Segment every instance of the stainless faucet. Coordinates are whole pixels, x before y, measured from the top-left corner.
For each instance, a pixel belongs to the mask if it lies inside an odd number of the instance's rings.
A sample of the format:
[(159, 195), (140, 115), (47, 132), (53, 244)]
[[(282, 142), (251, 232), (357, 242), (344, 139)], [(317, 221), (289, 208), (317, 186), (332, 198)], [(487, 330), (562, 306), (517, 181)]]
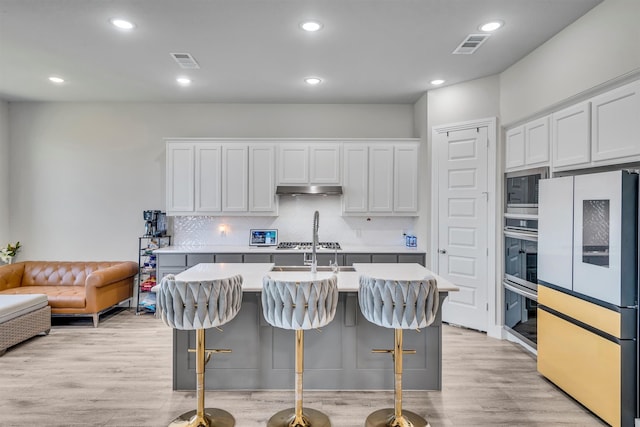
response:
[(316, 248), (318, 244), (319, 213), (319, 212), (315, 210), (313, 220), (313, 229), (312, 256), (311, 269), (311, 273), (317, 273), (317, 261)]

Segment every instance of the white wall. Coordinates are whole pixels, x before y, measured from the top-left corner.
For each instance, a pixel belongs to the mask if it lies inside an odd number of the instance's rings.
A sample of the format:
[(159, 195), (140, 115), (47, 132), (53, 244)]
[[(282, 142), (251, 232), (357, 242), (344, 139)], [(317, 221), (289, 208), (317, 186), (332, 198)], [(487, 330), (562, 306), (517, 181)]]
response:
[(9, 191), (10, 187), (9, 158), (9, 116), (8, 118), (9, 107), (7, 102), (0, 101), (0, 247), (6, 247), (7, 242), (16, 243), (11, 240), (13, 237), (10, 232), (9, 221)]
[(555, 104), (619, 77), (640, 70), (640, 0), (606, 0), (524, 58), (503, 72), (500, 77), (500, 98), (502, 122), (506, 125), (521, 120)]
[[(413, 109), (411, 105), (172, 104), (85, 103), (19, 103), (9, 103), (9, 119), (11, 126), (11, 152), (12, 191), (9, 198), (11, 237), (24, 243), (20, 259), (79, 260), (120, 259), (137, 260), (137, 238), (144, 230), (143, 209), (164, 209), (165, 137), (413, 137)], [(326, 225), (332, 221), (323, 216)], [(301, 219), (307, 225), (309, 217)]]

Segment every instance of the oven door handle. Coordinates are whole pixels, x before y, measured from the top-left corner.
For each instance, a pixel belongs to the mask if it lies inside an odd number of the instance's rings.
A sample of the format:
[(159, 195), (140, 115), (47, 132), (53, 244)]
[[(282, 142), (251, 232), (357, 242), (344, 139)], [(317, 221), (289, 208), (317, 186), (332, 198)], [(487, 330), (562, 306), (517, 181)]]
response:
[(507, 289), (513, 292), (526, 297), (533, 300), (537, 301), (537, 293), (531, 292), (533, 291), (526, 290), (519, 286), (514, 285), (505, 281), (503, 281), (503, 286)]
[(504, 236), (517, 239), (530, 241), (534, 242), (538, 242), (538, 237), (536, 233), (518, 232), (513, 231), (506, 229), (504, 231)]

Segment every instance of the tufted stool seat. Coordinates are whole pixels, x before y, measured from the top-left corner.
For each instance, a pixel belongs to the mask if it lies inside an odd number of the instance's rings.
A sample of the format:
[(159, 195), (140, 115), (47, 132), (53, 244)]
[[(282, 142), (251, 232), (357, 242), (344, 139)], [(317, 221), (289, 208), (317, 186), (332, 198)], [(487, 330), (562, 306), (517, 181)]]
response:
[(337, 278), (334, 274), (330, 278), (304, 281), (283, 281), (275, 280), (268, 276), (264, 277), (263, 282), (262, 298), (263, 314), (267, 322), (274, 327), (296, 331), (295, 360), (295, 407), (283, 410), (273, 415), (267, 423), (268, 427), (327, 427), (331, 425), (328, 417), (321, 412), (310, 408), (303, 408), (304, 330), (323, 327), (334, 319), (338, 299)]
[(204, 408), (204, 383), (205, 365), (208, 361), (212, 353), (223, 352), (227, 353), (231, 350), (205, 350), (205, 329), (221, 326), (232, 320), (241, 309), (243, 276), (237, 275), (215, 281), (177, 281), (173, 275), (167, 275), (162, 280), (157, 290), (156, 314), (170, 327), (181, 330), (196, 330), (196, 336), (197, 410), (188, 412), (175, 419), (169, 426), (210, 427), (230, 427), (235, 425), (235, 421), (232, 415), (226, 411), (213, 408)]
[(417, 281), (402, 281), (379, 279), (366, 276), (360, 276), (358, 299), (361, 311), (364, 317), (372, 323), (382, 327), (394, 329), (394, 350), (374, 350), (374, 352), (387, 352), (392, 354), (394, 361), (394, 408), (382, 409), (371, 413), (365, 422), (366, 427), (382, 426), (395, 427), (422, 427), (430, 425), (425, 419), (414, 413), (407, 411), (402, 412), (402, 363), (403, 353), (415, 353), (415, 351), (403, 350), (403, 329), (416, 329), (426, 327), (432, 324), (435, 319), (438, 308), (438, 293), (436, 280), (430, 277)]

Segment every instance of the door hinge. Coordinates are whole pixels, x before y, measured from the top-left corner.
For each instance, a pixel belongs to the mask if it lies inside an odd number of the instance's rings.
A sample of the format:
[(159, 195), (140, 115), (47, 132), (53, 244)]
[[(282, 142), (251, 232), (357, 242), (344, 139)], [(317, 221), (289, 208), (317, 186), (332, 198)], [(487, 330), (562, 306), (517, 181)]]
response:
[(486, 256), (489, 256), (489, 250), (490, 249), (486, 248)]
[(486, 311), (489, 311), (489, 305), (487, 301), (486, 306)]

